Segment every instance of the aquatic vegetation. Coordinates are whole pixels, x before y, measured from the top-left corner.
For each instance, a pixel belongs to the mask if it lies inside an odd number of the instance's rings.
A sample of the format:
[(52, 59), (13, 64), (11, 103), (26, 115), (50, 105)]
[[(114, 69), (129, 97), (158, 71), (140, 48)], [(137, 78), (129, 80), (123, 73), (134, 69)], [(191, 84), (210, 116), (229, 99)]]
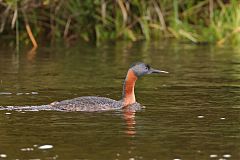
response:
[[(240, 2), (237, 0), (197, 0), (188, 1), (178, 0), (118, 0), (114, 1), (106, 0), (86, 0), (82, 1), (76, 0), (71, 0), (67, 1), (61, 0), (56, 0), (52, 1), (48, 0), (37, 1), (23, 0), (4, 0), (0, 2), (0, 31), (1, 37), (15, 37), (14, 40), (19, 47), (19, 42), (26, 44), (31, 43), (36, 48), (40, 42), (48, 41), (52, 43), (58, 41), (71, 42), (75, 40), (82, 39), (86, 41), (94, 41), (96, 42), (115, 39), (125, 39), (134, 41), (142, 39), (147, 40), (161, 38), (169, 38), (184, 39), (196, 43), (207, 42), (216, 43), (220, 45), (226, 43), (238, 44), (240, 41)], [(12, 42), (13, 39), (7, 40)]]

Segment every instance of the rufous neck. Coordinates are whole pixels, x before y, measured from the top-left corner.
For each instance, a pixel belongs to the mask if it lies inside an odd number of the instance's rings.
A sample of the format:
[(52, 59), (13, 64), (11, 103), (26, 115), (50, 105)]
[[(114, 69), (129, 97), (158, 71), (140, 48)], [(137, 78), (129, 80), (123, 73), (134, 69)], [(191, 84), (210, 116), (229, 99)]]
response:
[(136, 79), (137, 81), (137, 77), (134, 73), (132, 69), (129, 69), (124, 83), (123, 88), (123, 100), (124, 106), (126, 106), (132, 104), (136, 102), (134, 90)]

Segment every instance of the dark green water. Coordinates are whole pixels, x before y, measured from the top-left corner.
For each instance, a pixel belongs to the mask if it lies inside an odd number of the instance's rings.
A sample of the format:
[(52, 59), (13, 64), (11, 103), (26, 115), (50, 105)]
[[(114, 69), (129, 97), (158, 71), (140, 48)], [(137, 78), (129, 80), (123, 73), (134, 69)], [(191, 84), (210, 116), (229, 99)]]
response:
[[(169, 75), (149, 75), (137, 80), (136, 97), (137, 101), (147, 107), (133, 115), (120, 112), (105, 112), (95, 113), (73, 112), (42, 111), (36, 112), (18, 112), (0, 111), (0, 159), (58, 159), (69, 160), (73, 159), (114, 160), (178, 160), (203, 160), (207, 159), (220, 160), (230, 159), (235, 160), (240, 160), (240, 50), (229, 47), (200, 46), (188, 44), (179, 44), (170, 42), (134, 43), (119, 43), (104, 44), (98, 47), (78, 44), (75, 48), (39, 48), (36, 55), (29, 55), (27, 51), (23, 51), (18, 56), (8, 49), (2, 48), (0, 52), (0, 106), (15, 105), (38, 105), (85, 95), (103, 96), (115, 99), (121, 99), (122, 83), (128, 68), (132, 62), (141, 61), (147, 62), (156, 68), (169, 71)], [(38, 149), (44, 145), (52, 145), (50, 149)]]

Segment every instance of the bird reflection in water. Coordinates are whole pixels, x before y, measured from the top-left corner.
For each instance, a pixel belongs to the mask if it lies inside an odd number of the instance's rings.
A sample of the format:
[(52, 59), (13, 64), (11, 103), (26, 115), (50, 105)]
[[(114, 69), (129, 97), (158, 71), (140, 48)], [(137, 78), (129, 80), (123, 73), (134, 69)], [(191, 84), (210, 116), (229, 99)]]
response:
[(129, 109), (124, 109), (123, 112), (123, 116), (125, 120), (127, 127), (125, 133), (129, 136), (135, 136), (136, 132), (135, 127), (136, 122), (135, 119), (135, 111), (127, 110)]

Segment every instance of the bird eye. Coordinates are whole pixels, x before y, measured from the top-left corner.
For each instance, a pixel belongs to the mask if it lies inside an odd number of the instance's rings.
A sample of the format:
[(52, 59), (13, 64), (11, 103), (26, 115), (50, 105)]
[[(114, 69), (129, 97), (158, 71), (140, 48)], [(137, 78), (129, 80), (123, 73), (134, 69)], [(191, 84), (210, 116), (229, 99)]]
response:
[(146, 70), (149, 70), (150, 68), (151, 67), (147, 64), (145, 67)]

